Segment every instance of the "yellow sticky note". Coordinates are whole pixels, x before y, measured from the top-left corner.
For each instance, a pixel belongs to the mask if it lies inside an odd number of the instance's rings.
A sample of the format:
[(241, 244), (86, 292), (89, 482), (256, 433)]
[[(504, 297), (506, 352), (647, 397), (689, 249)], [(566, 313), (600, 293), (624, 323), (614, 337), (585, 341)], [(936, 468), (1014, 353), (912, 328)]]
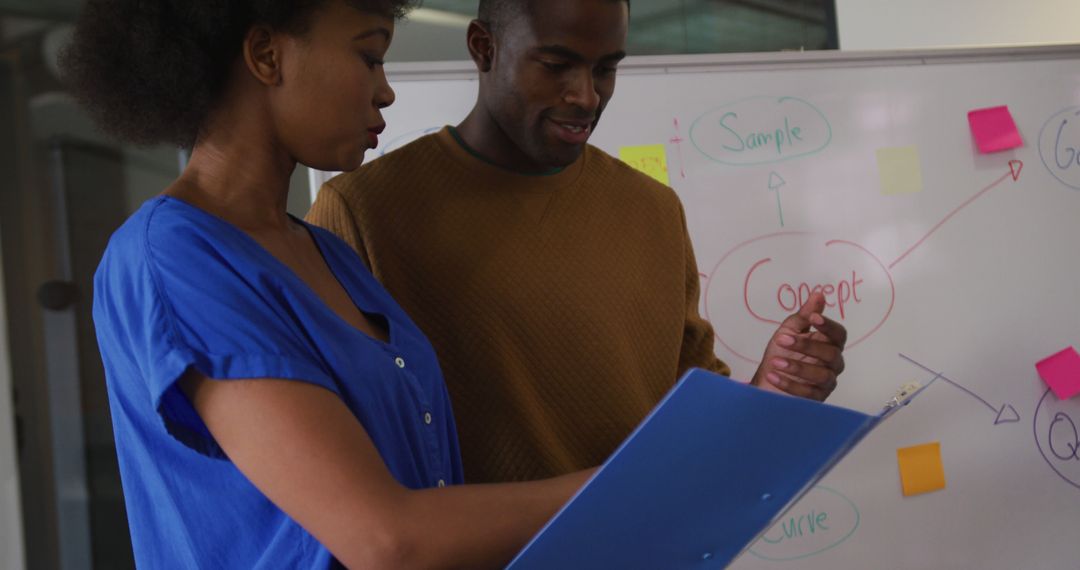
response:
[(903, 496), (910, 496), (934, 491), (942, 489), (946, 486), (939, 442), (934, 442), (915, 446), (898, 449), (897, 453)]
[(619, 151), (619, 158), (626, 163), (637, 170), (644, 173), (666, 185), (670, 185), (667, 167), (665, 146), (661, 144), (621, 147)]
[(923, 188), (919, 151), (917, 146), (882, 148), (877, 150), (877, 160), (882, 194), (890, 195), (921, 192)]

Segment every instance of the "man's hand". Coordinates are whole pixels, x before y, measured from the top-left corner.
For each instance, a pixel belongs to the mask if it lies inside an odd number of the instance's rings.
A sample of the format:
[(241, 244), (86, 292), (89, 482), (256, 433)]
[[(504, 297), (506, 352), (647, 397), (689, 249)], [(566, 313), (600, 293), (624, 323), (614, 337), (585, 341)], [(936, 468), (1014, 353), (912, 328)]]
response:
[(815, 292), (798, 312), (786, 318), (767, 344), (760, 366), (750, 384), (766, 389), (821, 401), (825, 400), (837, 386), (837, 376), (844, 370), (844, 361), (842, 353), (847, 337), (846, 329), (842, 325), (823, 316), (825, 297), (821, 292)]

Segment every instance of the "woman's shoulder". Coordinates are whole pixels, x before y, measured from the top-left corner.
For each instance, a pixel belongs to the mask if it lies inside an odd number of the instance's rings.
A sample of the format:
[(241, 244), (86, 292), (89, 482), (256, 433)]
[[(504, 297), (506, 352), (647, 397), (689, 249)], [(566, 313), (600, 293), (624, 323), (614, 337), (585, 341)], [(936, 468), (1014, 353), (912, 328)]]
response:
[(243, 241), (234, 234), (238, 231), (219, 219), (180, 200), (163, 195), (148, 200), (112, 234), (95, 277), (100, 281), (106, 280), (159, 279), (163, 276), (184, 278), (200, 275), (204, 278), (220, 277), (221, 269), (231, 274), (241, 269), (251, 252), (244, 251)]
[(112, 235), (109, 242), (109, 249), (119, 248), (136, 250), (148, 243), (158, 244), (163, 240), (192, 237), (199, 235), (202, 224), (195, 208), (187, 205), (180, 200), (163, 195), (159, 195), (144, 202)]

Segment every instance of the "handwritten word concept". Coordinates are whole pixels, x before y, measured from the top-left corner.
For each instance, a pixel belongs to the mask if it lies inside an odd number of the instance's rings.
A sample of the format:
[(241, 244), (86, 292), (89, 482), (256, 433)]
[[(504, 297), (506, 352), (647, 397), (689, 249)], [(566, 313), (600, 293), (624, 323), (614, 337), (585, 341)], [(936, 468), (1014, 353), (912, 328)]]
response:
[(754, 238), (736, 246), (724, 254), (705, 280), (704, 311), (716, 330), (718, 343), (739, 358), (753, 364), (771, 335), (782, 321), (808, 301), (812, 293), (819, 291), (825, 295), (827, 316), (843, 323), (848, 330), (850, 348), (856, 346), (877, 331), (891, 314), (895, 299), (895, 287), (890, 273), (880, 260), (865, 248), (853, 242), (827, 239), (819, 235), (803, 232), (780, 232)]
[(777, 301), (782, 309), (789, 312), (797, 311), (807, 302), (812, 294), (820, 291), (825, 297), (826, 306), (830, 308), (837, 307), (841, 321), (846, 318), (845, 305), (850, 308), (851, 303), (861, 303), (858, 293), (858, 286), (865, 281), (857, 277), (857, 272), (852, 270), (850, 279), (841, 278), (834, 283), (811, 285), (805, 282), (794, 285), (790, 283), (782, 283), (777, 292)]

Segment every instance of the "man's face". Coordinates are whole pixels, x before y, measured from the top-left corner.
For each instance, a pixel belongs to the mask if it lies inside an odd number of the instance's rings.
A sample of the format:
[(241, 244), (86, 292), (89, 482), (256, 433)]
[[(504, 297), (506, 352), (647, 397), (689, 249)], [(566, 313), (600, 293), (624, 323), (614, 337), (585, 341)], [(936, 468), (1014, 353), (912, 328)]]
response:
[(579, 157), (603, 110), (614, 91), (617, 65), (624, 56), (624, 47), (628, 24), (628, 3), (616, 0), (547, 0), (533, 3), (523, 14), (494, 31), (495, 53), (489, 77), (481, 93), (485, 106), (504, 133), (538, 169), (568, 166)]

